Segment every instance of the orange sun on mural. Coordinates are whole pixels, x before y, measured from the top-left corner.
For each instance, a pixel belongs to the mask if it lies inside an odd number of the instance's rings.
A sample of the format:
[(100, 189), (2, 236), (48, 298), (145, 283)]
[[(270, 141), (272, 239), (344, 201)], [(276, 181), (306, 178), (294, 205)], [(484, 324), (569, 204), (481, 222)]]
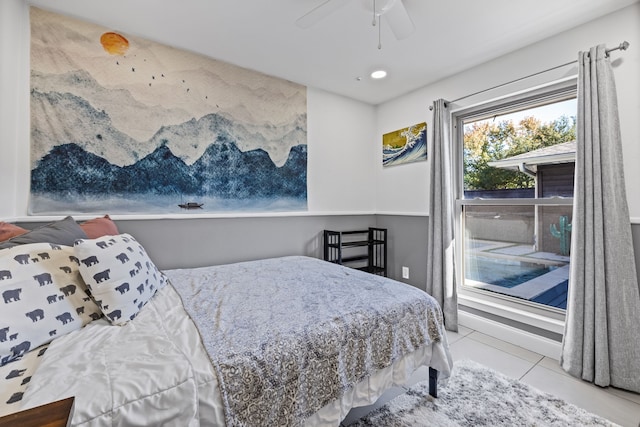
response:
[(112, 55), (124, 55), (127, 51), (129, 47), (129, 43), (127, 39), (121, 35), (117, 33), (111, 32), (106, 32), (100, 37), (100, 41), (105, 51)]

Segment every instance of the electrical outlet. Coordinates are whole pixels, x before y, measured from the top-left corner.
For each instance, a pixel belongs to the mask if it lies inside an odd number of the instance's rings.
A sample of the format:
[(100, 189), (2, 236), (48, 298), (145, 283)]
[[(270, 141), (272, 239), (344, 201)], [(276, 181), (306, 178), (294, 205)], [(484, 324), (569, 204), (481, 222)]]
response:
[(402, 268), (402, 278), (407, 279), (409, 279), (409, 268), (404, 266)]

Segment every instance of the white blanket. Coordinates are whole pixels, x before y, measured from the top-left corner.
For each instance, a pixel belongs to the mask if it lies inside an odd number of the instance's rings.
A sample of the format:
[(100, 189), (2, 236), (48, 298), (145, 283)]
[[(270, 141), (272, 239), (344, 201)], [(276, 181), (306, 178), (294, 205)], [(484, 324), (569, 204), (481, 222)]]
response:
[(168, 285), (158, 293), (135, 320), (122, 327), (110, 325), (103, 319), (91, 323), (84, 328), (54, 340), (47, 351), (22, 400), (22, 410), (72, 396), (76, 396), (72, 424), (78, 426), (149, 426), (154, 425), (199, 426), (201, 417), (208, 419), (215, 425), (224, 425), (214, 419), (216, 411), (208, 405), (200, 406), (200, 400), (216, 403), (211, 391), (217, 390), (217, 381), (201, 345), (195, 327), (184, 311), (173, 288)]

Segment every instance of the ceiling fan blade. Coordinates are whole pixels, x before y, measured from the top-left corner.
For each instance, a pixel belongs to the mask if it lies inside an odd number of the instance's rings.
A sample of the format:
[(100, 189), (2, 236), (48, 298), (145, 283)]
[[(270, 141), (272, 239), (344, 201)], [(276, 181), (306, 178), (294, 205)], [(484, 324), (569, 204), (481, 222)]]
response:
[(301, 28), (305, 29), (310, 27), (329, 15), (335, 11), (342, 7), (346, 4), (346, 0), (327, 0), (307, 13), (296, 20), (296, 25)]
[(383, 20), (386, 20), (395, 36), (399, 40), (407, 38), (414, 32), (415, 28), (414, 24), (405, 7), (403, 2), (400, 0), (383, 15)]

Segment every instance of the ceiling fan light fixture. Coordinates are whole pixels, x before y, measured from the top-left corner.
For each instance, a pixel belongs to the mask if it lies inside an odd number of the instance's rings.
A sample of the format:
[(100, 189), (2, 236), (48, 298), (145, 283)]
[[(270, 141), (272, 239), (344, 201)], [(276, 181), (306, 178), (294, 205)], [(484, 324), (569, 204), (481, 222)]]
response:
[(384, 70), (375, 70), (377, 71), (373, 71), (370, 76), (371, 76), (372, 79), (382, 79), (386, 77), (387, 76), (387, 72)]

